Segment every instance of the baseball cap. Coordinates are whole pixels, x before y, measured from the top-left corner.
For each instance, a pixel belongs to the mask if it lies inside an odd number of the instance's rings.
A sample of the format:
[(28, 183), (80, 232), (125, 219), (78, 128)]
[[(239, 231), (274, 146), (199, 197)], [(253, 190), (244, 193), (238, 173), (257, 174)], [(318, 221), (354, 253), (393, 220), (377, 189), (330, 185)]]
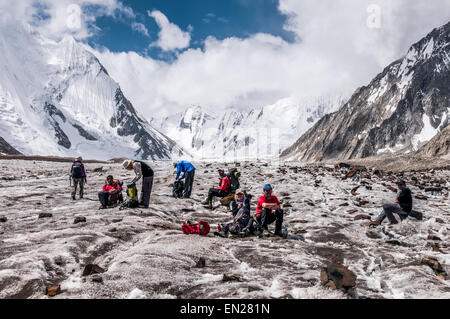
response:
[(406, 182), (403, 180), (399, 180), (395, 183), (398, 185), (406, 185)]

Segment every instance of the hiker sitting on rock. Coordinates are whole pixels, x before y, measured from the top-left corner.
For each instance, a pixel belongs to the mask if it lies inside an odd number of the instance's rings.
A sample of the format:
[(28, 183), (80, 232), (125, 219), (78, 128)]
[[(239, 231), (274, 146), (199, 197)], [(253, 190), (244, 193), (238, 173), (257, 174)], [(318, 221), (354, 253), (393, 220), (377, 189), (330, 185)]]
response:
[(140, 196), (139, 205), (140, 208), (148, 208), (149, 206), (153, 183), (154, 173), (153, 169), (148, 165), (144, 162), (141, 161), (125, 160), (122, 165), (127, 170), (134, 170), (136, 176), (131, 183), (137, 183), (142, 177), (142, 188)]
[(241, 190), (238, 190), (235, 195), (235, 199), (231, 204), (231, 208), (233, 217), (237, 217), (236, 216), (240, 210), (244, 207), (249, 211), (250, 211), (250, 204), (251, 196), (246, 194), (246, 192)]
[(80, 199), (83, 198), (84, 188), (84, 184), (88, 183), (87, 182), (87, 177), (84, 165), (82, 162), (82, 157), (77, 157), (79, 158), (76, 158), (71, 167), (70, 176), (71, 179), (73, 184), (72, 199), (75, 200), (78, 186), (80, 190), (79, 195), (80, 195)]
[(207, 208), (212, 209), (212, 203), (214, 196), (222, 198), (228, 196), (230, 192), (230, 184), (231, 186), (230, 179), (225, 174), (224, 170), (219, 169), (218, 172), (219, 172), (220, 180), (220, 186), (217, 188), (211, 188), (209, 191), (207, 200), (202, 203), (203, 205), (207, 205)]
[(98, 209), (105, 209), (109, 206), (113, 206), (113, 205), (117, 204), (118, 200), (119, 200), (119, 196), (122, 190), (121, 186), (114, 181), (114, 177), (110, 175), (111, 176), (108, 176), (105, 184), (103, 187), (102, 191), (99, 192), (98, 195), (101, 205)]
[(281, 204), (276, 196), (272, 194), (273, 189), (271, 185), (267, 184), (264, 188), (264, 195), (260, 197), (258, 203), (257, 208), (256, 219), (259, 224), (259, 229), (261, 233), (268, 230), (268, 225), (276, 221), (275, 230), (275, 235), (279, 236), (283, 236), (282, 231), (283, 216), (284, 214), (281, 208)]
[(195, 167), (190, 163), (186, 161), (181, 161), (176, 164), (174, 164), (177, 169), (176, 182), (179, 178), (181, 173), (183, 173), (183, 175), (180, 179), (182, 180), (186, 178), (184, 186), (183, 197), (184, 198), (190, 198), (192, 190), (195, 174)]
[(253, 228), (254, 220), (251, 216), (250, 209), (250, 204), (248, 201), (248, 205), (244, 203), (245, 197), (245, 192), (242, 190), (237, 190), (236, 195), (236, 202), (239, 202), (238, 206), (239, 208), (236, 214), (232, 223), (218, 225), (218, 231), (217, 235), (223, 237), (227, 237), (228, 233), (229, 232), (235, 235), (247, 236), (251, 234), (254, 230)]
[(410, 189), (406, 187), (406, 182), (403, 180), (399, 180), (397, 183), (400, 192), (394, 204), (387, 204), (383, 205), (383, 213), (373, 222), (366, 223), (367, 227), (380, 225), (386, 217), (387, 217), (391, 225), (398, 224), (398, 222), (394, 215), (394, 213), (398, 214), (401, 220), (406, 219), (410, 214), (412, 210), (412, 195)]

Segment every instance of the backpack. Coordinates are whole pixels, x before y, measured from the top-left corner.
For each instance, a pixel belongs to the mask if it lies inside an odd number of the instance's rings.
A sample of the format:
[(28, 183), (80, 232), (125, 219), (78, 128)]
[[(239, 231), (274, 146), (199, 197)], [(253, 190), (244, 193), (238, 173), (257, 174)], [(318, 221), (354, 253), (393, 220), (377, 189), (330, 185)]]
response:
[(239, 189), (240, 188), (240, 184), (239, 179), (241, 175), (240, 172), (237, 171), (237, 169), (232, 169), (228, 175), (227, 175), (230, 180), (230, 191), (233, 192)]
[(199, 234), (200, 236), (204, 236), (208, 235), (210, 231), (210, 227), (208, 223), (207, 222), (199, 221), (197, 225), (192, 225), (189, 221), (185, 221), (182, 226), (182, 230), (186, 235), (195, 234)]
[(74, 162), (72, 166), (72, 170), (71, 174), (72, 178), (77, 179), (82, 178), (83, 176), (83, 172), (82, 163), (80, 162)]
[(184, 182), (181, 180), (177, 181), (175, 181), (173, 187), (173, 197), (178, 198), (182, 198), (183, 196), (184, 186)]

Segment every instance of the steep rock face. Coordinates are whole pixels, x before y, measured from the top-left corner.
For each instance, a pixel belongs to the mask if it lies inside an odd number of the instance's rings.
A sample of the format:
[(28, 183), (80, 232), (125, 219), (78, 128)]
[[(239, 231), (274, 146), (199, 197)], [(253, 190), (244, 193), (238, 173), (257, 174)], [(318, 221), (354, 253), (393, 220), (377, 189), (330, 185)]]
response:
[(21, 155), (21, 153), (15, 149), (10, 145), (1, 137), (0, 138), (0, 154), (11, 155)]
[(418, 153), (420, 156), (433, 158), (442, 157), (450, 160), (450, 125), (448, 125), (443, 131), (438, 134), (429, 142), (420, 149)]
[(100, 62), (84, 45), (77, 42), (71, 37), (66, 37), (58, 43), (45, 38), (26, 25), (5, 20), (0, 23), (0, 124), (0, 135), (14, 147), (27, 155), (46, 155), (69, 156), (81, 155), (92, 158), (103, 159), (122, 157), (133, 157), (141, 159), (166, 160), (183, 154), (182, 149), (172, 140), (156, 130), (136, 112), (132, 104), (123, 94), (118, 84), (113, 80)]
[(325, 116), (293, 145), (282, 153), (282, 157), (288, 160), (296, 160), (310, 162), (334, 159), (351, 159), (403, 153), (417, 150), (434, 136), (449, 123), (450, 93), (450, 23), (434, 31), (412, 46), (405, 57), (391, 64), (367, 86), (358, 89), (344, 107), (335, 113)]

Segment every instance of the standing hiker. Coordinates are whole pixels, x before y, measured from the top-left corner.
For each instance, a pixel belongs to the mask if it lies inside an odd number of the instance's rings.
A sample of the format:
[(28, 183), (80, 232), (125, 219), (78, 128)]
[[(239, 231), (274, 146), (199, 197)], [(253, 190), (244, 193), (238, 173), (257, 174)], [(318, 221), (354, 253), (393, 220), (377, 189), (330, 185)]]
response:
[(264, 195), (260, 197), (258, 202), (256, 216), (257, 221), (260, 226), (260, 231), (263, 232), (268, 230), (268, 225), (276, 221), (275, 230), (275, 235), (282, 236), (283, 211), (281, 208), (281, 204), (276, 196), (272, 194), (273, 189), (271, 185), (267, 184), (264, 188)]
[[(184, 185), (183, 198), (190, 198), (192, 190), (195, 174), (195, 168), (190, 162), (184, 161), (180, 161), (179, 163), (175, 164), (174, 164), (177, 169), (176, 181), (180, 180), (179, 179), (179, 178), (182, 180), (186, 178)], [(180, 174), (183, 173), (183, 176), (180, 178)]]
[(139, 205), (140, 208), (148, 208), (149, 206), (153, 183), (154, 173), (153, 169), (143, 161), (131, 160), (124, 160), (123, 165), (124, 169), (129, 170), (134, 170), (136, 176), (131, 183), (137, 183), (142, 177), (142, 188), (140, 196)]
[(212, 203), (214, 196), (222, 198), (228, 196), (230, 192), (230, 185), (231, 185), (229, 177), (225, 175), (225, 171), (220, 169), (217, 171), (219, 172), (220, 182), (220, 186), (216, 188), (211, 188), (209, 191), (207, 200), (202, 203), (203, 205), (207, 205), (207, 208), (212, 209)]
[(407, 218), (410, 214), (412, 210), (413, 205), (412, 198), (412, 194), (410, 189), (406, 187), (406, 183), (404, 180), (400, 180), (396, 183), (400, 191), (394, 204), (387, 204), (383, 205), (383, 211), (375, 221), (366, 223), (366, 227), (375, 226), (381, 225), (385, 218), (387, 217), (391, 225), (399, 224), (393, 213), (400, 215), (399, 216), (402, 221)]
[(73, 183), (72, 199), (75, 200), (78, 186), (79, 186), (80, 192), (79, 190), (80, 199), (84, 198), (83, 197), (84, 191), (84, 184), (87, 184), (87, 177), (84, 165), (82, 162), (82, 157), (77, 157), (79, 158), (76, 158), (71, 167), (70, 174), (70, 178)]

